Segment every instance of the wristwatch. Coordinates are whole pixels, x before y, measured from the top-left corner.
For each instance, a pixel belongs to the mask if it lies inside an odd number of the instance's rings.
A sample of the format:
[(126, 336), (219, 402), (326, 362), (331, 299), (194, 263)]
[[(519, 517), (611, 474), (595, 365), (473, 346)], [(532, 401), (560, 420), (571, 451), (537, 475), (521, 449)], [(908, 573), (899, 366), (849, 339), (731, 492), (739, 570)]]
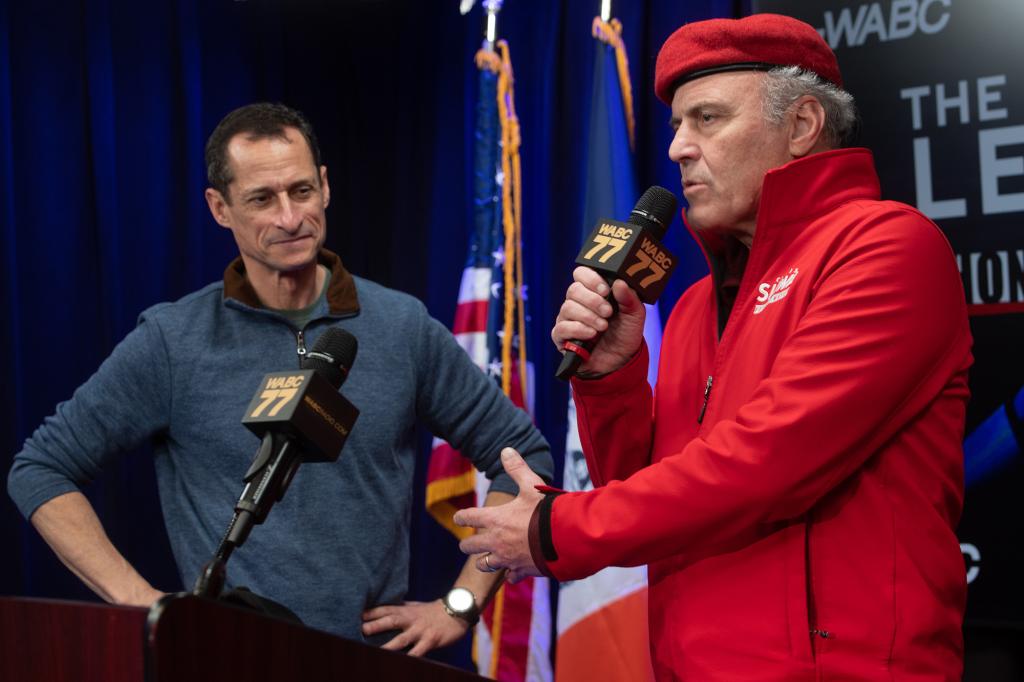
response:
[(469, 590), (463, 587), (454, 587), (443, 597), (442, 602), (445, 610), (448, 615), (462, 619), (471, 626), (475, 625), (479, 619), (480, 611), (473, 593)]

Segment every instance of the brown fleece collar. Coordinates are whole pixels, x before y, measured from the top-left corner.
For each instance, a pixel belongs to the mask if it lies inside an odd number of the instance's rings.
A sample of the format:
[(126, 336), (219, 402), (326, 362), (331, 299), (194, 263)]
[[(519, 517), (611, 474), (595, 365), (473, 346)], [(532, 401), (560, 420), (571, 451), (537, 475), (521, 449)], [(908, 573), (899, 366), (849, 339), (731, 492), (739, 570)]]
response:
[[(350, 314), (360, 311), (354, 279), (344, 267), (339, 256), (324, 248), (318, 253), (318, 263), (323, 265), (331, 271), (331, 277), (326, 295), (329, 311), (333, 315)], [(253, 308), (264, 308), (247, 277), (241, 255), (228, 265), (224, 273), (224, 297), (234, 299)]]

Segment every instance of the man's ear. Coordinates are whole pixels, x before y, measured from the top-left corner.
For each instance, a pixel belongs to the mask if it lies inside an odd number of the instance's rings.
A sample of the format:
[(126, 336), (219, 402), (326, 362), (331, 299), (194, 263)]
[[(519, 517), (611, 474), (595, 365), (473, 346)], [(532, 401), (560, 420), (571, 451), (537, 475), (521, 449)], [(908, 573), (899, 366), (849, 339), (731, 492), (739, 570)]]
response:
[(227, 228), (231, 227), (226, 209), (227, 205), (227, 201), (218, 190), (211, 188), (206, 188), (204, 195), (210, 211), (215, 221), (223, 227)]
[(822, 150), (826, 148), (827, 142), (823, 137), (825, 118), (824, 108), (818, 99), (810, 95), (804, 95), (795, 102), (791, 110), (792, 122), (789, 141), (789, 152), (795, 158), (801, 158), (813, 152)]
[(324, 208), (328, 207), (330, 200), (330, 190), (329, 186), (326, 166), (322, 165), (320, 168), (320, 179)]

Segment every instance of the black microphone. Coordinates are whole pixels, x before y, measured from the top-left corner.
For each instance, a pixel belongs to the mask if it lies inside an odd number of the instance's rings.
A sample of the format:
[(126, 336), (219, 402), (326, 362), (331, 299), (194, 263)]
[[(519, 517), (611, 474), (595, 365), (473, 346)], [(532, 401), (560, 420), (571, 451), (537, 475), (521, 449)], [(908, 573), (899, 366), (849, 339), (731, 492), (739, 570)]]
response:
[[(301, 361), (302, 370), (287, 372), (278, 372), (265, 375), (241, 422), (263, 440), (255, 458), (244, 478), (246, 487), (236, 506), (236, 512), (252, 514), (254, 524), (262, 523), (273, 503), (282, 498), (301, 462), (324, 462), (336, 460), (359, 413), (358, 409), (338, 392), (355, 358), (358, 344), (353, 334), (338, 328), (329, 328)], [(248, 531), (240, 526), (229, 538), (237, 546), (243, 542)]]
[(258, 437), (265, 438), (268, 433), (276, 433), (298, 442), (305, 461), (332, 461), (336, 460), (359, 411), (338, 392), (355, 358), (358, 342), (352, 334), (340, 328), (330, 328), (319, 338), (314, 346), (303, 358), (300, 371), (278, 372), (265, 375), (241, 422)]
[(340, 328), (329, 328), (318, 340), (312, 349), (304, 355), (299, 365), (304, 369), (313, 369), (327, 379), (337, 391), (347, 379), (349, 370), (354, 361), (358, 346), (357, 338), (350, 333)]
[(244, 477), (245, 487), (235, 507), (235, 513), (214, 557), (204, 568), (193, 587), (193, 595), (218, 597), (226, 580), (226, 562), (235, 548), (243, 544), (253, 526), (263, 523), (273, 504), (282, 499), (298, 467), (303, 461), (318, 462), (336, 461), (360, 411), (338, 392), (347, 377), (357, 351), (357, 340), (350, 332), (336, 328), (327, 329), (300, 363), (301, 370), (265, 374), (241, 422), (262, 440), (253, 462)]
[[(598, 272), (610, 286), (615, 279), (622, 279), (633, 289), (644, 303), (654, 303), (661, 294), (676, 265), (676, 259), (661, 242), (676, 210), (677, 200), (673, 193), (661, 186), (651, 186), (638, 200), (626, 223), (601, 218), (582, 246), (575, 264), (586, 266)], [(581, 363), (587, 359), (600, 338), (600, 334), (588, 341), (570, 340), (563, 343), (565, 352), (556, 373), (557, 378), (567, 380), (575, 375)], [(613, 307), (613, 315), (618, 313), (618, 305), (610, 291), (606, 298)]]

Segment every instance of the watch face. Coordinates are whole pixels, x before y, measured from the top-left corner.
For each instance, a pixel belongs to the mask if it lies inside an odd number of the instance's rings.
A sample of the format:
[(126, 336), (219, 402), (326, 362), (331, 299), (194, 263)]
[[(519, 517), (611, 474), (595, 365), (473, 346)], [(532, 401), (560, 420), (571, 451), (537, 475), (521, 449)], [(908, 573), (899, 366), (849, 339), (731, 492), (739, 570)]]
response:
[(447, 601), (450, 608), (457, 613), (465, 613), (471, 611), (475, 605), (474, 597), (468, 589), (462, 588), (454, 588), (447, 594)]

